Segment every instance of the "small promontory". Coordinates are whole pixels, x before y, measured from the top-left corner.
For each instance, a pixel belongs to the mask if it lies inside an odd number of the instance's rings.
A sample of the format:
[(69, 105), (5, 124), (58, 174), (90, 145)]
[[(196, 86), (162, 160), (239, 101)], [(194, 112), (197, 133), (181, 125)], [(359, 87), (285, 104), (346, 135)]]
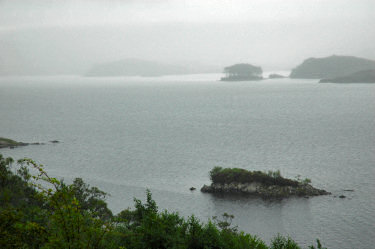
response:
[(345, 76), (333, 78), (331, 79), (322, 79), (318, 82), (323, 83), (375, 83), (375, 69), (373, 70), (366, 70), (353, 73)]
[(238, 168), (229, 168), (215, 167), (210, 172), (210, 177), (212, 182), (210, 186), (204, 185), (201, 189), (201, 191), (207, 193), (228, 193), (233, 194), (237, 193), (242, 194), (247, 194), (267, 198), (283, 198), (293, 196), (301, 196), (305, 197), (323, 195), (331, 194), (324, 190), (314, 188), (310, 184), (310, 179), (300, 180), (293, 180), (282, 177), (279, 171), (274, 172), (270, 171), (266, 173), (259, 171), (250, 171)]
[(11, 139), (0, 137), (0, 148), (12, 148), (20, 146), (24, 146), (28, 145), (28, 143), (18, 142)]
[(340, 56), (332, 55), (332, 56), (321, 58), (311, 58), (307, 59), (301, 64), (291, 71), (290, 78), (317, 79), (332, 79), (338, 77), (342, 77), (354, 73), (361, 71), (368, 70), (375, 70), (375, 61), (357, 57), (351, 56)]
[[(3, 148), (8, 148), (12, 149), (17, 147), (31, 145), (43, 145), (46, 143), (36, 142), (30, 143), (20, 142), (7, 138), (0, 137), (0, 149)], [(52, 143), (57, 143), (60, 141), (55, 140), (53, 141), (49, 141)]]

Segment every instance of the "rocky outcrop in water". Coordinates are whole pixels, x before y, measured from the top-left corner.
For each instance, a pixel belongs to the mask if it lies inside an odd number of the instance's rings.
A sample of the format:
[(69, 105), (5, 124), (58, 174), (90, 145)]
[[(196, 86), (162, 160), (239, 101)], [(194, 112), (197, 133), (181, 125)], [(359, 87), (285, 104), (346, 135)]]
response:
[(283, 198), (293, 196), (313, 196), (326, 195), (331, 193), (324, 190), (314, 188), (310, 184), (295, 186), (283, 186), (273, 185), (267, 186), (260, 183), (233, 183), (217, 184), (214, 183), (208, 186), (204, 185), (200, 190), (205, 193), (232, 193), (245, 194), (259, 196), (265, 198)]
[(281, 198), (293, 196), (302, 196), (307, 197), (311, 196), (326, 195), (331, 193), (324, 190), (315, 188), (310, 185), (311, 180), (307, 178), (303, 180), (298, 179), (294, 180), (282, 177), (279, 171), (270, 171), (267, 173), (259, 171), (249, 171), (245, 169), (235, 168), (227, 168), (215, 167), (210, 172), (210, 177), (213, 183), (209, 186), (205, 185), (201, 188), (201, 192), (208, 193), (240, 194), (245, 194), (257, 196), (265, 198)]

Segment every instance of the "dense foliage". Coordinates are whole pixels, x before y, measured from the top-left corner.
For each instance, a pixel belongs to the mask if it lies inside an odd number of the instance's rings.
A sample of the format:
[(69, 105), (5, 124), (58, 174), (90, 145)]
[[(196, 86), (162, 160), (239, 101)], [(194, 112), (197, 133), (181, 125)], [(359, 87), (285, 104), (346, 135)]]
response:
[(279, 171), (270, 171), (266, 173), (259, 171), (249, 171), (244, 169), (236, 168), (230, 168), (214, 167), (210, 172), (210, 177), (213, 183), (225, 184), (226, 183), (249, 183), (256, 182), (261, 183), (268, 186), (272, 185), (285, 186), (297, 186), (301, 183), (296, 180), (287, 179), (282, 177)]
[[(3, 158), (0, 153), (0, 248), (29, 248), (60, 249), (97, 248), (132, 248), (136, 249), (169, 248), (208, 248), (230, 248), (277, 249), (300, 248), (292, 239), (279, 236), (275, 237), (269, 246), (257, 237), (238, 231), (236, 227), (231, 226), (233, 216), (225, 213), (221, 221), (216, 217), (206, 223), (201, 223), (194, 215), (186, 219), (177, 214), (159, 210), (149, 191), (145, 203), (135, 198), (135, 206), (134, 210), (126, 209), (114, 217), (105, 202), (106, 193), (94, 187), (90, 187), (79, 178), (74, 180), (70, 185), (49, 176), (43, 168), (30, 159), (23, 159), (19, 161), (20, 166), (18, 170), (12, 169), (13, 160), (9, 158)], [(38, 173), (32, 176), (27, 167), (31, 167)], [(322, 248), (318, 240), (317, 248)]]

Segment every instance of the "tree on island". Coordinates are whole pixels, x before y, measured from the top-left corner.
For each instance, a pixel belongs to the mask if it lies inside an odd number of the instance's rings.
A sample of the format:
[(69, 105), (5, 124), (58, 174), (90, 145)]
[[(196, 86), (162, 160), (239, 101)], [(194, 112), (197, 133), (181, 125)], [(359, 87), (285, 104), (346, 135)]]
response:
[(225, 77), (221, 78), (221, 80), (226, 81), (236, 81), (255, 80), (261, 80), (262, 78), (262, 72), (263, 72), (261, 67), (254, 66), (250, 64), (240, 63), (242, 64), (237, 64), (227, 67), (224, 68)]

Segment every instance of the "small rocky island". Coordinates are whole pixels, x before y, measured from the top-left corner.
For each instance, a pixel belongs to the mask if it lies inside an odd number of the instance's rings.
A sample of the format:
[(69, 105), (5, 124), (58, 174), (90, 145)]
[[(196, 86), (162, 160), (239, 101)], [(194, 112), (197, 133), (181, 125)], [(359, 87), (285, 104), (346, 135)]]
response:
[(257, 196), (264, 198), (284, 198), (292, 196), (300, 196), (307, 197), (312, 196), (327, 195), (331, 193), (324, 190), (314, 188), (310, 184), (310, 179), (298, 180), (293, 180), (282, 177), (279, 171), (274, 172), (270, 171), (266, 173), (259, 171), (250, 171), (238, 168), (229, 168), (215, 167), (210, 172), (210, 176), (212, 183), (210, 186), (205, 185), (201, 188), (201, 192), (208, 193), (247, 194)]
[(221, 81), (248, 81), (261, 80), (263, 79), (262, 74), (263, 72), (261, 67), (254, 66), (250, 64), (240, 63), (241, 64), (237, 64), (227, 67), (224, 68), (224, 72), (226, 76), (221, 78)]

